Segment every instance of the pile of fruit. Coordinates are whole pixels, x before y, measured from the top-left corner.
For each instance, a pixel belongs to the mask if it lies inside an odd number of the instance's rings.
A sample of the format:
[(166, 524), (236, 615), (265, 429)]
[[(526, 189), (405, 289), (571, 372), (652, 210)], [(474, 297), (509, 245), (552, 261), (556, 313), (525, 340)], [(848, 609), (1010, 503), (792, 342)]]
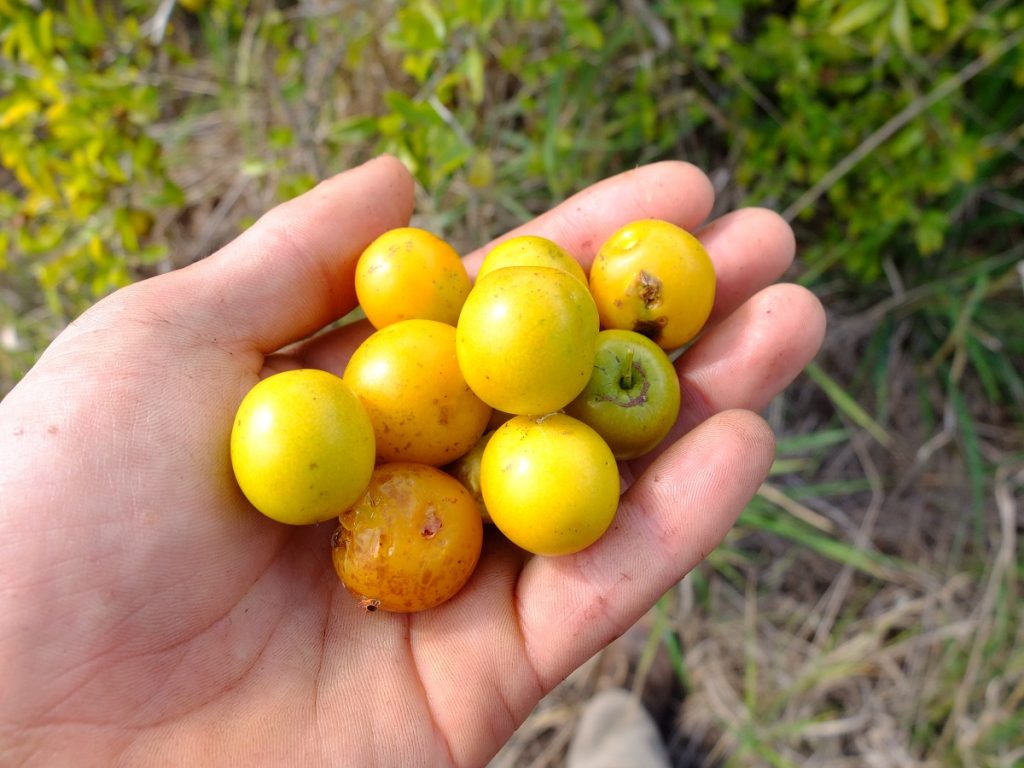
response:
[(514, 544), (534, 554), (553, 556), (574, 553), (594, 543), (612, 525), (621, 491), (617, 461), (636, 458), (658, 447), (676, 421), (680, 405), (679, 383), (668, 353), (692, 340), (707, 321), (714, 299), (716, 274), (697, 238), (669, 222), (641, 219), (618, 230), (602, 245), (587, 276), (577, 261), (554, 242), (534, 235), (509, 238), (488, 252), (473, 283), (456, 251), (425, 230), (408, 227), (385, 232), (362, 253), (355, 272), (356, 296), (374, 331), (352, 354), (342, 377), (314, 369), (291, 370), (262, 379), (242, 400), (231, 433), (231, 461), (240, 488), (255, 508), (278, 522), (302, 525), (338, 518), (332, 549), (335, 569), (346, 587), (369, 608), (403, 612), (423, 610), (447, 601), (465, 585), (480, 558), (484, 524), (491, 523)]

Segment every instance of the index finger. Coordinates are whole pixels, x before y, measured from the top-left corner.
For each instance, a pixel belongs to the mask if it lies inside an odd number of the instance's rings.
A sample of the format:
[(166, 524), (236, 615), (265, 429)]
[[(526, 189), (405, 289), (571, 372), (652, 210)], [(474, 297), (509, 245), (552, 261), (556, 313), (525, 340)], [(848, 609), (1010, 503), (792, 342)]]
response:
[(694, 165), (681, 161), (664, 161), (640, 167), (600, 181), (577, 193), (549, 211), (503, 235), (466, 256), (465, 263), (471, 274), (475, 274), (486, 253), (496, 245), (512, 237), (523, 235), (542, 236), (557, 243), (588, 269), (601, 244), (618, 228), (633, 220), (651, 218), (666, 220), (692, 232), (710, 215), (714, 201), (714, 189), (708, 177)]

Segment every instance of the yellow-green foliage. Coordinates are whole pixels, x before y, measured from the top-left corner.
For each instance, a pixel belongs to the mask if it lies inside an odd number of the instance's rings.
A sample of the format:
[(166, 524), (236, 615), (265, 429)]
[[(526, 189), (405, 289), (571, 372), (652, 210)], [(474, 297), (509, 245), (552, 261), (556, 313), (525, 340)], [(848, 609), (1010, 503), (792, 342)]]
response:
[(163, 255), (161, 247), (144, 243), (157, 211), (174, 203), (178, 197), (162, 166), (160, 145), (148, 131), (160, 113), (159, 91), (148, 81), (151, 52), (129, 7), (120, 17), (109, 8), (100, 10), (89, 0), (70, 0), (58, 10), (48, 7), (41, 10), (10, 0), (0, 0), (0, 55), (5, 63), (0, 72), (0, 166), (14, 181), (0, 186), (0, 218), (15, 225), (0, 230), (0, 266), (15, 280), (17, 275), (32, 274), (43, 291), (50, 313), (65, 320), (101, 295), (134, 279), (134, 269)]

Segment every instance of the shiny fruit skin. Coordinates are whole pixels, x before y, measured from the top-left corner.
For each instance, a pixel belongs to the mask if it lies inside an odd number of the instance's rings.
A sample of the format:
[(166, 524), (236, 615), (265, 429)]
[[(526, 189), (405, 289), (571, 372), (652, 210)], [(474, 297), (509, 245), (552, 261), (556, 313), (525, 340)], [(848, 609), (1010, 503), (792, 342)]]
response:
[(542, 555), (564, 555), (580, 551), (595, 542), (610, 526), (618, 507), (620, 483), (617, 465), (610, 449), (593, 429), (570, 416), (556, 413), (540, 417), (517, 416), (498, 428), (487, 444), (481, 462), (481, 488), (492, 521), (510, 541), (529, 552)]
[(400, 462), (383, 464), (377, 467), (365, 492), (339, 519), (340, 526), (331, 555), (336, 572), (351, 593), (375, 608), (395, 612), (414, 612), (436, 607), (454, 596), (470, 578), (480, 556), (483, 534), (480, 510), (468, 491), (455, 479), (438, 469), (424, 465)]
[(633, 330), (649, 337), (665, 350), (676, 349), (694, 338), (706, 323), (714, 303), (716, 280), (713, 264), (699, 240), (681, 228), (668, 222), (650, 219), (632, 222), (619, 229), (602, 245), (591, 267), (589, 281), (590, 289), (598, 308), (603, 328)]
[(353, 353), (345, 370), (344, 379), (361, 401), (373, 424), (378, 461), (408, 461), (438, 466), (451, 462), (472, 448), (486, 428), (492, 410), (471, 391), (460, 370), (455, 351), (455, 327), (427, 319), (410, 319), (389, 325), (373, 333)]
[(544, 414), (564, 407), (583, 389), (591, 374), (599, 325), (596, 307), (586, 287), (566, 272), (548, 267), (507, 267), (490, 273), (478, 280), (466, 301), (457, 326), (456, 347), (460, 367), (469, 385), (480, 398), (496, 409), (514, 414)]
[(283, 523), (299, 525), (316, 523), (336, 516), (362, 494), (372, 474), (375, 452), (374, 432), (369, 417), (358, 399), (340, 377), (320, 370), (301, 369), (281, 372), (262, 380), (249, 391), (238, 408), (230, 438), (231, 463), (240, 488), (252, 504), (266, 516)]
[(578, 279), (582, 284), (587, 285), (587, 277), (579, 263), (567, 252), (557, 244), (550, 240), (539, 236), (524, 235), (511, 238), (498, 244), (487, 253), (478, 271), (477, 280), (492, 271), (511, 266), (537, 266), (554, 268), (567, 272)]
[(471, 286), (468, 274), (458, 254), (449, 244), (427, 231), (412, 227), (391, 229), (377, 238), (360, 256), (355, 270), (355, 286), (357, 298), (370, 323), (378, 329), (405, 319), (429, 319), (454, 325)]
[(636, 458), (654, 449), (665, 437), (676, 422), (680, 406), (679, 380), (672, 363), (665, 351), (647, 337), (631, 331), (606, 330), (599, 333), (593, 375), (583, 391), (564, 411), (594, 428), (606, 441), (617, 459), (624, 460)]

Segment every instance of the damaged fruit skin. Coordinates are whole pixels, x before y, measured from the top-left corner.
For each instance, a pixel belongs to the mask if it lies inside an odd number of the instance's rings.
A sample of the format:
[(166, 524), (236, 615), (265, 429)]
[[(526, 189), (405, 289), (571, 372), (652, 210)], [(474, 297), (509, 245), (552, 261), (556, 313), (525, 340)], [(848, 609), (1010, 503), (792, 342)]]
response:
[(632, 222), (616, 231), (601, 247), (590, 270), (589, 286), (599, 312), (602, 328), (629, 330), (643, 334), (666, 350), (675, 349), (692, 340), (706, 324), (714, 303), (716, 280), (713, 264), (700, 241), (690, 233), (669, 222), (651, 219)]
[(456, 479), (434, 467), (406, 462), (380, 464), (374, 471), (367, 489), (354, 505), (339, 517), (340, 527), (336, 535), (332, 558), (336, 572), (346, 587), (367, 609), (397, 612), (416, 612), (440, 605), (455, 595), (472, 575), (482, 549), (483, 529), (480, 509), (470, 494)]

